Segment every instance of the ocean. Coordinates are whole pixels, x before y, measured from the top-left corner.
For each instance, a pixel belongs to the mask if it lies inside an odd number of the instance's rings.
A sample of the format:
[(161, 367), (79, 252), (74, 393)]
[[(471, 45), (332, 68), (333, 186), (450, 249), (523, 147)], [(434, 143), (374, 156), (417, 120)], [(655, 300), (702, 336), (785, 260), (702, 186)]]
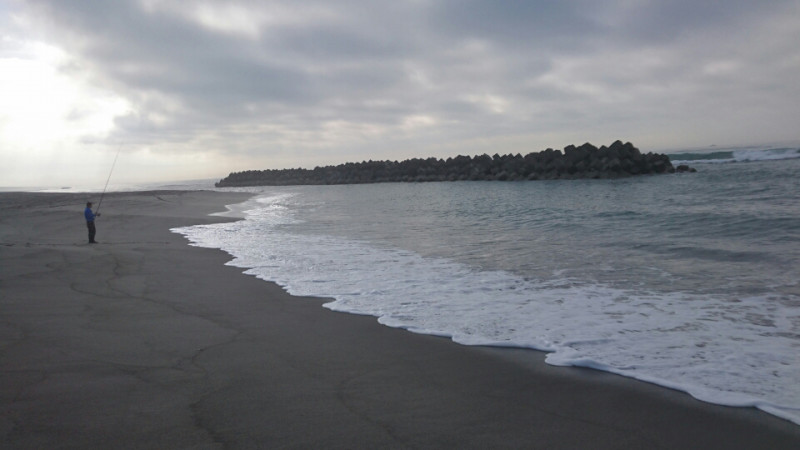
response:
[(238, 222), (177, 228), (193, 245), (221, 249), (232, 255), (231, 265), (244, 268), (248, 274), (283, 285), (289, 293), (332, 298), (324, 307), (337, 311), (375, 316), (381, 324), (449, 338), (460, 344), (530, 348), (545, 351), (548, 364), (589, 367), (683, 391), (702, 401), (731, 406), (752, 406), (800, 425), (800, 148), (754, 148), (672, 153), (673, 164), (689, 163), (698, 173), (633, 177), (615, 180), (405, 183), (248, 188), (254, 198), (242, 204), (230, 206), (226, 214), (245, 218)]

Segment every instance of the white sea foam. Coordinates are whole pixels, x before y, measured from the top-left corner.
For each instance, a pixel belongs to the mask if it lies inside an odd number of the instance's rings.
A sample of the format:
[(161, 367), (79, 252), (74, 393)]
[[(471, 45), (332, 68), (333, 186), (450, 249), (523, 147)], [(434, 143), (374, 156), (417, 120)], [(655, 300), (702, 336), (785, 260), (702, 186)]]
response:
[(794, 159), (800, 158), (800, 149), (794, 148), (785, 148), (783, 149), (767, 149), (763, 150), (757, 149), (749, 149), (735, 150), (733, 153), (733, 159), (738, 162), (763, 161), (777, 160)]
[(546, 360), (550, 364), (590, 367), (682, 390), (703, 401), (732, 406), (753, 406), (800, 424), (800, 360), (796, 351), (797, 310), (783, 306), (780, 301), (752, 296), (734, 299), (677, 292), (657, 293), (639, 289), (624, 290), (560, 277), (546, 280), (527, 280), (506, 271), (485, 271), (443, 258), (427, 258), (410, 251), (335, 236), (294, 232), (293, 198), (292, 194), (264, 195), (246, 204), (246, 221), (189, 227), (172, 230), (185, 235), (194, 245), (223, 249), (235, 257), (229, 264), (247, 269), (246, 273), (283, 285), (291, 294), (334, 298), (324, 306), (332, 310), (376, 316), (381, 324), (415, 332), (449, 337), (460, 344), (520, 347), (549, 351)]

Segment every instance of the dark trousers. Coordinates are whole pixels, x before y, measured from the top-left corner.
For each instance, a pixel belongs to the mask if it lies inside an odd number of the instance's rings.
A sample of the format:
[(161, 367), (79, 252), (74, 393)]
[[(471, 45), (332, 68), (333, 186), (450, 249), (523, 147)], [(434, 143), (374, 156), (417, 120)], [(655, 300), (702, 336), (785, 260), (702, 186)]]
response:
[(96, 231), (95, 225), (93, 221), (87, 221), (88, 234), (89, 242), (91, 243), (95, 241), (95, 237)]

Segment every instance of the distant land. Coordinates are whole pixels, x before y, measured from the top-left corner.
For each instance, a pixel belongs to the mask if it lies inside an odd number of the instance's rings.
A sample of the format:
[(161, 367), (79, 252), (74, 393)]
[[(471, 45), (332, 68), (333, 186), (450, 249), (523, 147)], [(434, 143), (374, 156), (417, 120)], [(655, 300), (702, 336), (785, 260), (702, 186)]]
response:
[(506, 181), (572, 179), (609, 179), (651, 174), (663, 174), (695, 170), (685, 166), (673, 167), (668, 155), (652, 153), (642, 154), (631, 142), (623, 143), (619, 140), (608, 146), (596, 147), (589, 143), (578, 146), (570, 145), (561, 150), (548, 149), (523, 156), (519, 154), (498, 155), (462, 156), (444, 159), (431, 158), (396, 161), (370, 161), (304, 169), (253, 170), (233, 173), (216, 183), (217, 187), (350, 184), (393, 182), (474, 181)]

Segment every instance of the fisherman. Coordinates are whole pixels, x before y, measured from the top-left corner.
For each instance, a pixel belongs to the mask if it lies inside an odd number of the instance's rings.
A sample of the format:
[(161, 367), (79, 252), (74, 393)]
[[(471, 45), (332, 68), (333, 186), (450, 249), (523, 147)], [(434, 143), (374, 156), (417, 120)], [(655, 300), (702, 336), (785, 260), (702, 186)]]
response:
[(92, 210), (92, 202), (87, 202), (86, 207), (84, 213), (87, 224), (88, 232), (89, 243), (93, 244), (97, 243), (94, 238), (95, 238), (96, 230), (94, 222), (96, 217), (100, 217), (101, 213), (94, 214)]

